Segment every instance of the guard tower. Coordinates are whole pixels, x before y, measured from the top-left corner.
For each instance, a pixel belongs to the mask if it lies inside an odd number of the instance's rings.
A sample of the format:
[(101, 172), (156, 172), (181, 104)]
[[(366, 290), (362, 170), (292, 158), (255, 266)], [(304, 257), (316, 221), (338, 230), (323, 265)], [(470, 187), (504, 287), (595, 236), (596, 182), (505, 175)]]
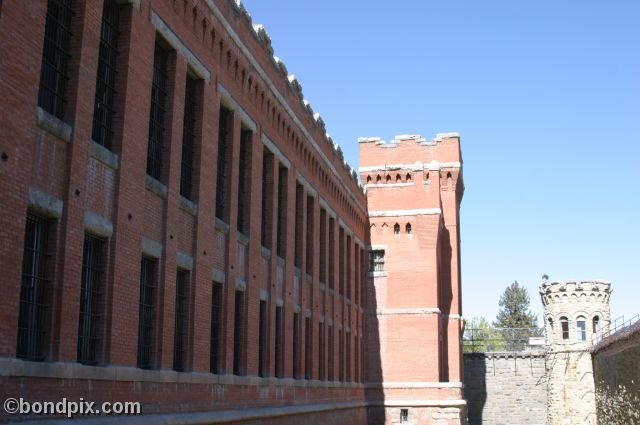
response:
[(389, 144), (377, 138), (360, 138), (360, 177), (366, 188), (370, 229), (370, 264), (367, 289), (367, 327), (369, 346), (367, 362), (367, 398), (372, 405), (368, 424), (405, 422), (411, 424), (433, 424), (459, 425), (466, 422), (466, 403), (463, 399), (462, 385), (460, 272), (459, 231), (459, 207), (464, 189), (459, 134), (447, 132), (430, 141), (415, 135), (396, 136)]
[(540, 289), (544, 312), (547, 341), (546, 369), (548, 380), (547, 392), (548, 402), (548, 425), (596, 424), (595, 392), (591, 357), (589, 351), (592, 344), (601, 337), (602, 333), (607, 331), (610, 323), (610, 311), (609, 302), (611, 291), (611, 283), (599, 280), (589, 281), (543, 282)]

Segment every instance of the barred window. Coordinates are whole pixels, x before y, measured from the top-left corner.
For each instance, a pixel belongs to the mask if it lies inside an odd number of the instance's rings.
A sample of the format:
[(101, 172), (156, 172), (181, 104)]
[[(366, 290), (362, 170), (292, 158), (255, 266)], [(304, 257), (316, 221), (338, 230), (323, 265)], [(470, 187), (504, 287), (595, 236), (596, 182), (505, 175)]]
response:
[(326, 282), (326, 270), (327, 266), (326, 262), (327, 252), (327, 246), (326, 241), (327, 237), (326, 233), (327, 229), (326, 218), (326, 213), (325, 209), (321, 208), (320, 211), (320, 226), (319, 248), (320, 248), (319, 255), (319, 278), (320, 282)]
[(261, 300), (259, 308), (259, 325), (258, 348), (258, 370), (259, 376), (264, 377), (268, 376), (268, 370), (266, 360), (267, 342), (268, 344), (267, 320), (268, 310), (266, 301)]
[(180, 195), (187, 199), (193, 199), (193, 186), (194, 150), (196, 126), (197, 100), (197, 90), (199, 80), (187, 74), (185, 93), (184, 115), (183, 126), (183, 137), (181, 161)]
[(119, 17), (120, 6), (113, 0), (105, 0), (103, 6), (97, 77), (93, 119), (92, 140), (110, 149), (112, 144), (114, 109), (114, 98), (116, 94), (115, 85), (117, 75), (116, 66), (118, 53)]
[(228, 204), (228, 179), (229, 147), (232, 142), (232, 126), (233, 112), (221, 106), (219, 116), (218, 154), (217, 161), (216, 201), (215, 210), (216, 217), (226, 222), (228, 218), (229, 209)]
[(335, 273), (335, 218), (329, 218), (329, 230), (328, 259), (329, 274), (328, 277), (329, 285), (329, 289), (334, 289)]
[(310, 380), (312, 379), (312, 323), (310, 317), (306, 317), (305, 320), (305, 379)]
[(278, 184), (277, 205), (278, 216), (277, 223), (277, 256), (284, 257), (286, 254), (287, 224), (287, 205), (288, 201), (287, 194), (287, 189), (288, 169), (281, 165), (279, 168)]
[(188, 304), (188, 295), (189, 275), (188, 271), (179, 269), (177, 272), (176, 281), (175, 316), (174, 347), (173, 369), (177, 371), (183, 371), (185, 368), (185, 356), (186, 350), (185, 348), (187, 336)]
[(251, 199), (251, 157), (252, 149), (251, 149), (253, 134), (250, 130), (242, 128), (240, 140), (239, 159), (238, 193), (237, 230), (245, 235), (248, 234), (250, 217)]
[(66, 87), (68, 78), (68, 64), (70, 57), (71, 21), (73, 16), (71, 0), (49, 0), (47, 4), (46, 22), (38, 99), (38, 105), (42, 108), (60, 119), (64, 118), (64, 110), (67, 102), (66, 93)]
[(338, 248), (339, 262), (339, 271), (338, 269), (339, 277), (338, 275), (339, 281), (338, 280), (339, 289), (339, 294), (342, 295), (344, 294), (345, 278), (345, 235), (344, 228), (340, 227), (339, 230), (339, 238), (338, 242), (339, 246)]
[(314, 220), (314, 200), (313, 196), (308, 196), (307, 199), (306, 222), (306, 274), (311, 275), (313, 274), (313, 259), (316, 254), (316, 250), (314, 248), (314, 231), (315, 227)]
[(139, 368), (147, 369), (152, 367), (155, 330), (155, 311), (156, 305), (155, 301), (157, 285), (156, 280), (156, 274), (157, 260), (146, 257), (142, 257), (141, 265), (140, 282), (139, 315), (137, 364)]
[(222, 372), (221, 363), (221, 346), (222, 338), (221, 334), (222, 326), (222, 304), (223, 288), (221, 283), (214, 282), (212, 288), (211, 326), (211, 332), (210, 339), (211, 343), (210, 352), (210, 372), (218, 374)]
[(284, 378), (284, 369), (283, 342), (283, 308), (279, 306), (276, 307), (275, 324), (275, 339), (274, 343), (275, 349), (275, 373), (277, 378)]
[(272, 212), (273, 186), (274, 179), (273, 170), (273, 154), (265, 148), (263, 154), (262, 183), (262, 199), (261, 222), (261, 242), (262, 246), (271, 249), (272, 239), (272, 220), (273, 210)]
[(338, 349), (339, 363), (338, 380), (342, 382), (344, 379), (344, 347), (343, 330), (339, 328), (338, 335)]
[(385, 250), (373, 250), (369, 252), (369, 272), (384, 271), (385, 269)]
[(300, 326), (299, 313), (293, 313), (293, 336), (292, 340), (293, 344), (293, 351), (292, 355), (293, 361), (292, 363), (293, 371), (292, 375), (294, 379), (300, 379)]
[(243, 366), (244, 348), (244, 330), (245, 326), (244, 313), (244, 292), (240, 291), (236, 291), (235, 296), (234, 330), (233, 355), (233, 375), (240, 375), (244, 374)]
[(52, 293), (50, 272), (48, 268), (50, 259), (49, 244), (50, 223), (43, 218), (29, 213), (26, 221), (23, 260), (18, 329), (17, 351), (16, 356), (27, 360), (45, 360), (45, 346), (48, 335), (49, 323), (49, 311)]
[(349, 382), (352, 380), (351, 377), (351, 335), (349, 331), (347, 329), (346, 336), (346, 381)]
[(294, 260), (294, 266), (300, 268), (302, 263), (302, 243), (303, 209), (304, 188), (300, 183), (296, 183), (295, 215), (294, 231), (295, 231)]
[(101, 303), (104, 290), (104, 258), (105, 240), (85, 234), (83, 254), (79, 320), (77, 354), (78, 362), (85, 364), (96, 364), (100, 339)]
[(334, 348), (333, 329), (333, 325), (328, 325), (327, 339), (328, 363), (328, 369), (327, 367), (328, 375), (328, 380), (333, 382), (334, 378)]
[(165, 124), (165, 117), (167, 105), (168, 59), (169, 53), (161, 46), (156, 41), (154, 53), (153, 76), (151, 96), (151, 102), (148, 137), (147, 168), (147, 174), (158, 180), (162, 180)]

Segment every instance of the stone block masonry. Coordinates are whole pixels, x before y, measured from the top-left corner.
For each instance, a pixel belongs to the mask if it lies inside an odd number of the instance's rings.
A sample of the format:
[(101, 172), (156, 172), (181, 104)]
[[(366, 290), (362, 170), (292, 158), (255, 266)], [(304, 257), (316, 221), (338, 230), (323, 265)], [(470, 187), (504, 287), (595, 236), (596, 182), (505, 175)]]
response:
[(545, 355), (541, 350), (536, 352), (482, 353), (470, 353), (464, 354), (464, 372), (465, 394), (468, 404), (468, 419), (470, 425), (542, 425), (546, 424), (547, 406), (547, 383), (545, 371)]

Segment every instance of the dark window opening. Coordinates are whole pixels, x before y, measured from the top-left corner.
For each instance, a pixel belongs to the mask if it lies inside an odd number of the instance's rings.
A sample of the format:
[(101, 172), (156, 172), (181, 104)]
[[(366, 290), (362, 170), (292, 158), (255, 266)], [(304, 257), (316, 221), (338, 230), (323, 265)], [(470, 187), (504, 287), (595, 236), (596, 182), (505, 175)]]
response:
[(328, 278), (329, 282), (329, 288), (334, 290), (335, 270), (335, 219), (330, 217), (329, 222), (329, 244), (328, 248), (329, 262), (329, 274)]
[(153, 76), (151, 96), (151, 102), (148, 139), (147, 166), (147, 174), (162, 182), (165, 129), (165, 119), (167, 104), (168, 61), (169, 53), (156, 42), (154, 53)]
[(93, 118), (92, 137), (93, 141), (111, 150), (113, 135), (113, 120), (115, 115), (114, 106), (114, 99), (117, 94), (115, 88), (117, 73), (116, 65), (118, 53), (119, 19), (120, 7), (115, 0), (105, 0), (103, 6), (97, 76)]
[(344, 379), (344, 349), (343, 330), (339, 328), (338, 335), (338, 351), (339, 361), (338, 380), (342, 382)]
[(233, 375), (240, 375), (244, 374), (243, 366), (244, 348), (244, 330), (245, 326), (244, 315), (244, 293), (240, 291), (236, 291), (235, 296), (234, 328), (233, 355)]
[(408, 422), (408, 409), (401, 409), (400, 412), (400, 422)]
[(300, 379), (300, 331), (299, 314), (294, 312), (293, 317), (293, 336), (292, 340), (293, 344), (292, 350), (293, 348), (293, 363), (292, 361), (293, 370), (292, 375), (294, 379)]
[(105, 244), (104, 240), (89, 235), (85, 235), (83, 252), (79, 320), (77, 354), (77, 361), (84, 364), (96, 364), (100, 338), (101, 312), (101, 303), (103, 294), (104, 264), (104, 250)]
[(339, 245), (338, 249), (339, 261), (339, 268), (338, 272), (339, 274), (338, 278), (339, 290), (339, 294), (342, 295), (344, 294), (345, 278), (345, 235), (344, 230), (341, 226), (339, 229), (339, 239), (338, 243)]
[(325, 371), (326, 356), (325, 349), (325, 331), (324, 322), (320, 322), (318, 330), (318, 380), (326, 380)]
[(294, 259), (294, 266), (300, 268), (302, 263), (302, 246), (303, 238), (302, 234), (303, 220), (303, 207), (304, 189), (301, 184), (297, 183), (296, 186), (295, 213), (295, 230), (294, 228), (295, 234)]
[(273, 174), (274, 158), (272, 153), (265, 149), (264, 148), (263, 155), (262, 180), (262, 198), (261, 221), (261, 242), (262, 246), (271, 249), (272, 245), (272, 207), (274, 175)]
[(306, 224), (306, 275), (313, 275), (313, 259), (316, 252), (314, 248), (314, 200), (313, 196), (307, 196), (307, 208), (306, 213), (307, 217)]
[(219, 374), (222, 372), (221, 362), (222, 326), (222, 305), (223, 287), (221, 283), (214, 282), (212, 286), (212, 306), (211, 311), (210, 360), (210, 370), (212, 373)]
[(568, 320), (565, 316), (560, 318), (562, 333), (562, 339), (564, 340), (568, 340), (569, 338), (569, 327)]
[(333, 382), (334, 378), (334, 346), (333, 329), (333, 325), (328, 325), (327, 345), (328, 357), (328, 380)]
[(394, 234), (396, 234), (396, 235), (400, 233), (400, 226), (397, 222), (394, 226)]
[(586, 318), (583, 316), (579, 316), (576, 323), (577, 329), (577, 339), (581, 341), (585, 341), (586, 339)]
[(369, 252), (369, 271), (371, 272), (384, 271), (385, 267), (384, 266), (385, 250), (373, 250)]
[(268, 312), (267, 305), (266, 301), (260, 301), (259, 313), (259, 317), (258, 356), (258, 372), (260, 377), (264, 377), (268, 376), (267, 367), (266, 357), (268, 340), (267, 323), (267, 318)]
[(312, 379), (312, 332), (312, 325), (311, 318), (307, 317), (305, 319), (305, 379), (310, 380)]
[(177, 371), (181, 371), (185, 370), (185, 361), (187, 336), (188, 314), (188, 296), (189, 272), (185, 270), (178, 270), (176, 280), (175, 316), (174, 350), (173, 369)]
[(284, 368), (283, 345), (283, 316), (282, 307), (278, 306), (276, 307), (275, 324), (275, 339), (274, 343), (275, 347), (275, 374), (277, 378), (284, 378)]
[(48, 0), (47, 7), (45, 30), (38, 99), (38, 105), (46, 111), (61, 119), (64, 119), (65, 107), (68, 102), (66, 89), (68, 77), (68, 63), (70, 58), (71, 21), (73, 16), (71, 0)]
[(283, 166), (279, 166), (278, 184), (277, 207), (278, 214), (277, 227), (277, 256), (284, 258), (286, 254), (287, 224), (287, 191), (288, 169)]
[(238, 191), (237, 230), (243, 234), (247, 235), (249, 231), (249, 226), (251, 203), (251, 158), (253, 133), (249, 130), (244, 128), (241, 130), (239, 160)]
[(49, 265), (51, 255), (49, 251), (50, 222), (34, 214), (28, 214), (26, 219), (23, 259), (18, 328), (18, 335), (16, 356), (21, 359), (40, 361), (46, 357), (45, 346), (48, 335), (49, 325), (49, 311), (52, 293)]
[(228, 175), (229, 171), (228, 166), (229, 162), (230, 148), (232, 142), (233, 124), (233, 112), (220, 105), (219, 122), (218, 147), (217, 168), (216, 195), (215, 216), (226, 223), (228, 220), (229, 208), (228, 191), (229, 177)]
[(319, 278), (320, 282), (326, 282), (326, 266), (327, 268), (326, 260), (327, 254), (326, 233), (327, 229), (326, 220), (326, 211), (321, 208), (320, 213), (320, 232), (319, 243), (320, 247), (319, 256)]
[(594, 316), (593, 321), (592, 327), (593, 329), (593, 333), (596, 334), (600, 331), (599, 316)]
[(407, 223), (405, 227), (405, 233), (407, 234), (411, 234), (412, 230), (412, 227), (410, 223)]
[(347, 331), (346, 334), (346, 381), (349, 382), (351, 381), (351, 335), (349, 331)]
[(347, 299), (351, 299), (352, 291), (352, 272), (351, 268), (352, 264), (352, 247), (351, 236), (347, 236), (346, 241), (346, 276), (347, 274), (346, 281), (346, 295)]
[(197, 92), (199, 80), (187, 74), (185, 90), (184, 119), (183, 122), (183, 136), (181, 162), (180, 195), (187, 199), (192, 200), (194, 197), (193, 177), (194, 173), (194, 150), (196, 135), (196, 120), (198, 104), (198, 97)]
[(147, 369), (152, 367), (155, 327), (155, 299), (157, 286), (156, 281), (156, 270), (157, 260), (146, 257), (143, 257), (141, 262), (140, 285), (139, 313), (137, 367)]

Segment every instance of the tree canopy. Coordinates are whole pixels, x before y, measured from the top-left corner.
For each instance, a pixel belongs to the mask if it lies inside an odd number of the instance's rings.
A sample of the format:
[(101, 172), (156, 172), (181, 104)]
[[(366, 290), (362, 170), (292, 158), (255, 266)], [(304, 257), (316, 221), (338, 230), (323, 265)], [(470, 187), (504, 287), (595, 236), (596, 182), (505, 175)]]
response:
[(500, 299), (499, 303), (500, 309), (493, 324), (497, 328), (532, 328), (537, 326), (537, 316), (531, 313), (530, 308), (530, 301), (528, 293), (525, 287), (520, 285), (515, 281), (506, 288)]

